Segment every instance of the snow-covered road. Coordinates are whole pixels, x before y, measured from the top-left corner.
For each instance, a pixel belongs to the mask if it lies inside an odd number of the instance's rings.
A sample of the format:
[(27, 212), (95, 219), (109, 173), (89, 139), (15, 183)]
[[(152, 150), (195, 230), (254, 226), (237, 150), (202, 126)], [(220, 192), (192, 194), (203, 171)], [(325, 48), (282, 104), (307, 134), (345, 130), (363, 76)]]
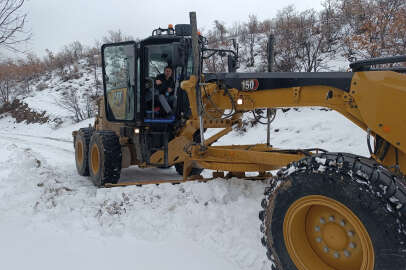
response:
[[(191, 182), (178, 185), (163, 184), (158, 186), (131, 187), (106, 189), (96, 189), (88, 179), (77, 175), (74, 160), (74, 153), (70, 131), (88, 125), (91, 120), (77, 125), (67, 125), (55, 130), (48, 126), (15, 124), (11, 118), (2, 118), (0, 124), (0, 252), (2, 269), (110, 269), (119, 267), (144, 270), (165, 269), (230, 269), (259, 270), (271, 269), (260, 241), (258, 214), (266, 183), (237, 180), (217, 180), (206, 183)], [(299, 112), (292, 110), (279, 116), (273, 124), (272, 144), (283, 147), (318, 147), (330, 150), (366, 154), (365, 133), (336, 113), (307, 109)], [(133, 178), (177, 178), (174, 169), (141, 169), (134, 167), (123, 172), (123, 181)], [(255, 127), (243, 136), (233, 133), (221, 139), (218, 144), (256, 143), (265, 141), (264, 127)]]
[[(9, 269), (95, 269), (109, 269), (122, 266), (137, 269), (259, 269), (267, 264), (259, 239), (257, 212), (264, 185), (240, 181), (216, 181), (209, 183), (189, 183), (175, 186), (170, 185), (101, 189), (96, 189), (87, 179), (76, 175), (72, 143), (65, 138), (45, 136), (37, 128), (33, 134), (23, 134), (24, 130), (0, 133), (0, 202), (0, 240), (0, 251), (2, 262)], [(139, 177), (140, 170), (146, 176), (159, 176), (163, 178), (177, 175), (173, 170), (131, 168), (123, 174), (128, 177)], [(18, 130), (25, 127), (16, 125)]]

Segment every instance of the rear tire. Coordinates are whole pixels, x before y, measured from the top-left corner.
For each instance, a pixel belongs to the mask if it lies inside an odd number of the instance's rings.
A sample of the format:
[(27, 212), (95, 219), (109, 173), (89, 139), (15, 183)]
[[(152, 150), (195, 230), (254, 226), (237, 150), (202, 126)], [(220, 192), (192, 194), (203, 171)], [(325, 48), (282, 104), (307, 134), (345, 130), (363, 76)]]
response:
[(289, 165), (287, 169), (281, 170), (273, 186), (265, 190), (266, 197), (261, 204), (264, 210), (259, 213), (263, 235), (262, 243), (267, 249), (267, 257), (273, 261), (277, 270), (305, 269), (310, 270), (342, 269), (349, 270), (404, 270), (406, 263), (406, 192), (405, 183), (373, 160), (348, 154), (330, 153), (304, 159)]
[(107, 183), (115, 184), (119, 181), (121, 170), (122, 156), (121, 147), (118, 136), (112, 131), (96, 131), (92, 136), (90, 141), (89, 150), (89, 170), (91, 178), (94, 184), (99, 187), (103, 186)]
[(89, 167), (88, 163), (89, 147), (90, 138), (92, 134), (93, 130), (92, 128), (81, 128), (79, 130), (74, 138), (75, 157), (77, 172), (78, 170), (79, 175), (84, 176), (89, 176)]

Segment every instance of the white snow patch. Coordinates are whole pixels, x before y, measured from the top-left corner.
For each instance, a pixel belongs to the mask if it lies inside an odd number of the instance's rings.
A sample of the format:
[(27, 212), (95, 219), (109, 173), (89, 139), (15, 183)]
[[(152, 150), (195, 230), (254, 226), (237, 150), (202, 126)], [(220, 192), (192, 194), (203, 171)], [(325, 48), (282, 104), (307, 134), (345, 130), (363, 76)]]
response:
[(316, 162), (320, 164), (325, 165), (327, 159), (325, 158), (316, 157), (315, 160)]
[(292, 165), (292, 166), (289, 167), (285, 173), (287, 177), (288, 176), (295, 172), (297, 169), (297, 167), (296, 167)]
[[(175, 186), (169, 185), (100, 189), (95, 188), (87, 178), (79, 176), (76, 171), (71, 131), (93, 124), (93, 118), (73, 125), (68, 120), (70, 115), (54, 102), (59, 99), (64, 87), (68, 85), (53, 77), (49, 82), (49, 88), (24, 99), (33, 109), (46, 111), (52, 116), (65, 119), (61, 127), (56, 129), (50, 125), (16, 123), (10, 116), (0, 119), (0, 217), (0, 251), (3, 269), (107, 269), (132, 267), (136, 269), (240, 269), (252, 270), (269, 269), (271, 264), (266, 257), (265, 249), (261, 246), (258, 215), (266, 183), (237, 180), (216, 180), (205, 183), (187, 183)], [(272, 124), (271, 143), (276, 147), (287, 149), (320, 147), (326, 150), (368, 155), (365, 132), (336, 112), (322, 111), (318, 108), (308, 108), (279, 113)], [(255, 126), (242, 136), (235, 130), (219, 140), (215, 145), (266, 143), (266, 126)], [(122, 181), (144, 178), (173, 178), (177, 173), (172, 169), (142, 169), (132, 167), (123, 171)], [(89, 80), (83, 79), (74, 84), (79, 87), (91, 87)], [(288, 175), (298, 169), (292, 166), (287, 169)]]

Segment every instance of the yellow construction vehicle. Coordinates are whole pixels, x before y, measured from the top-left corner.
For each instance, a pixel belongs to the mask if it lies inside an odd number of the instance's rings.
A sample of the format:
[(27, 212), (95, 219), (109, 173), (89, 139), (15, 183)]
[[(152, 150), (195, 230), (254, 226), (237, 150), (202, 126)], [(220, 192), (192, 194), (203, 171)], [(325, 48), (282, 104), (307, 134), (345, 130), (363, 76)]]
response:
[[(121, 169), (134, 165), (141, 167), (175, 167), (184, 180), (155, 180), (146, 183), (179, 182), (202, 179), (198, 176), (203, 168), (213, 170), (213, 178), (230, 176), (244, 178), (246, 172), (258, 172), (256, 179), (270, 179), (270, 186), (266, 189), (259, 217), (261, 221), (262, 243), (266, 248), (268, 258), (273, 261), (275, 269), (284, 270), (406, 270), (406, 113), (406, 70), (394, 63), (406, 62), (406, 56), (381, 58), (351, 63), (351, 72), (304, 73), (236, 73), (236, 51), (207, 49), (204, 37), (197, 35), (195, 13), (190, 13), (191, 23), (152, 31), (152, 36), (139, 42), (126, 42), (102, 45), (104, 95), (94, 126), (73, 132), (77, 168), (80, 175), (89, 175), (97, 186), (117, 186)], [(269, 141), (265, 144), (221, 146), (211, 146), (240, 123), (243, 113), (266, 108), (269, 124), (275, 108), (321, 106), (335, 110), (366, 131), (370, 157), (362, 157), (351, 154), (326, 152), (320, 149), (279, 149), (270, 145)], [(175, 102), (165, 103), (156, 78), (168, 65), (172, 67), (174, 82), (173, 94)], [(228, 55), (228, 73), (201, 73), (203, 60), (215, 54)], [(204, 137), (204, 131), (211, 128), (223, 128), (218, 133), (208, 138)], [(164, 116), (161, 111), (169, 104), (172, 112)], [(272, 178), (268, 171), (280, 169)]]

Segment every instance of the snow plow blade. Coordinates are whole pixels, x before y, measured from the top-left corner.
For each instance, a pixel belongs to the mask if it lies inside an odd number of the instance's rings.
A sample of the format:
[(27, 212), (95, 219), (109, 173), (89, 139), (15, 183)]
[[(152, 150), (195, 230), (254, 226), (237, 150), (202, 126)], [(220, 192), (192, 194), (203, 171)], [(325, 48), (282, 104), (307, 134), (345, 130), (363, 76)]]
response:
[(150, 180), (128, 181), (115, 184), (109, 183), (104, 184), (104, 188), (120, 187), (133, 186), (139, 186), (155, 184), (155, 185), (171, 183), (169, 184), (178, 184), (195, 181), (202, 182), (206, 182), (217, 179), (229, 179), (233, 177), (246, 180), (250, 180), (254, 181), (259, 180), (266, 180), (271, 178), (273, 176), (270, 174), (264, 174), (256, 176), (245, 176), (245, 174), (239, 175), (230, 173), (226, 175), (219, 173), (214, 172), (212, 177), (208, 178), (204, 178), (201, 176), (191, 176), (185, 180), (181, 179), (167, 180), (163, 179), (155, 180)]

